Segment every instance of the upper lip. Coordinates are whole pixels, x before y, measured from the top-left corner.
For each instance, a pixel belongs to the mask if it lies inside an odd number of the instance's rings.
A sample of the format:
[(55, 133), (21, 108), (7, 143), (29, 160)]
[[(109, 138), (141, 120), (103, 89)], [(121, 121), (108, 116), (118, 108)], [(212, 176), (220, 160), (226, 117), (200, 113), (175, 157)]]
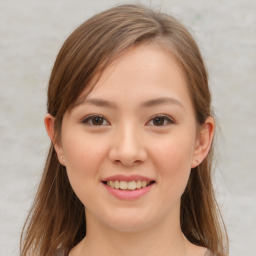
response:
[(114, 176), (110, 176), (102, 180), (103, 181), (116, 181), (114, 180), (123, 181), (139, 181), (137, 180), (146, 181), (155, 181), (152, 179), (144, 176), (138, 175), (112, 175)]

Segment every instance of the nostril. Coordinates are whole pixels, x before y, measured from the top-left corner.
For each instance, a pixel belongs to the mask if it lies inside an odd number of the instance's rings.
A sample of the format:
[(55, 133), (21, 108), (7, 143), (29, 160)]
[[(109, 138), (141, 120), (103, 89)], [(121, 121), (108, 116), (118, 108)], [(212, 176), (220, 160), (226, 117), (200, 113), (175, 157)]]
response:
[(114, 164), (118, 165), (118, 164), (126, 166), (132, 166), (137, 165), (143, 162), (147, 159), (147, 155), (143, 146), (143, 145), (134, 144), (132, 143), (133, 139), (126, 138), (124, 138), (128, 136), (125, 136), (120, 139), (120, 141), (118, 145), (114, 144), (111, 148), (109, 152), (109, 158)]
[(113, 162), (117, 165), (132, 166), (134, 166), (139, 164), (143, 161), (131, 159), (124, 159), (124, 158), (120, 160), (118, 159), (117, 159)]

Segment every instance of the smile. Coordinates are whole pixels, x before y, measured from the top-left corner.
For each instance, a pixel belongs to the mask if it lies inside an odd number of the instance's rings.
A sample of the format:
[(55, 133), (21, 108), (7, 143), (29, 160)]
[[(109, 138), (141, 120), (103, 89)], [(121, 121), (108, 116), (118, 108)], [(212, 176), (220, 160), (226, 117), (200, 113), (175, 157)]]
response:
[(147, 187), (148, 186), (156, 182), (153, 181), (139, 180), (126, 181), (120, 180), (109, 180), (111, 181), (107, 181), (103, 182), (103, 183), (112, 188), (114, 188), (120, 190), (127, 190), (131, 191), (136, 190)]
[(134, 200), (138, 199), (142, 197), (151, 191), (156, 183), (156, 181), (147, 177), (139, 175), (132, 175), (128, 176), (124, 175), (115, 175), (110, 177), (106, 178), (101, 181), (104, 186), (109, 193), (120, 200)]

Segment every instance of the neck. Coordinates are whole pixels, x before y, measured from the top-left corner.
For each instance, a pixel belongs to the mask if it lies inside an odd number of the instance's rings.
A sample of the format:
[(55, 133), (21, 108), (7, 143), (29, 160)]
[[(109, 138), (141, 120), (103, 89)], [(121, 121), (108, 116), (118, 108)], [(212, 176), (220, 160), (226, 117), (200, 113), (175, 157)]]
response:
[(93, 256), (99, 255), (110, 256), (131, 256), (129, 255), (138, 256), (144, 255), (151, 256), (156, 256), (154, 255), (163, 256), (169, 255), (182, 256), (186, 256), (186, 242), (179, 226), (179, 219), (174, 222), (171, 220), (164, 220), (156, 225), (146, 229), (130, 232), (119, 231), (103, 225), (92, 219), (91, 213), (87, 213), (87, 219), (89, 218), (87, 229), (87, 234), (81, 245), (80, 256), (86, 255)]

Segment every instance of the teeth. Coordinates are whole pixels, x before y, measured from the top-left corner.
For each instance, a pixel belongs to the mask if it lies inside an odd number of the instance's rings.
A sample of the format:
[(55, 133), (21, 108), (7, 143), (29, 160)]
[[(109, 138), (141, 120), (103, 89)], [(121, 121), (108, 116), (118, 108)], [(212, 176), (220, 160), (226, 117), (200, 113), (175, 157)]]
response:
[(136, 188), (139, 189), (141, 188), (141, 181), (139, 181), (141, 180), (137, 181)]
[(131, 190), (135, 190), (136, 188), (136, 182), (135, 181), (132, 181), (128, 182), (128, 189)]
[(119, 181), (114, 181), (114, 188), (119, 189)]
[(132, 181), (126, 182), (128, 181), (120, 181), (117, 180), (113, 181), (108, 181), (107, 184), (109, 186), (116, 189), (127, 190), (133, 190), (137, 189), (144, 188), (151, 182), (147, 181), (142, 181), (140, 180), (136, 181)]
[(147, 185), (147, 181), (142, 181), (141, 184), (142, 188), (146, 187)]
[(124, 190), (127, 189), (128, 185), (128, 183), (124, 181), (120, 181), (120, 189)]

